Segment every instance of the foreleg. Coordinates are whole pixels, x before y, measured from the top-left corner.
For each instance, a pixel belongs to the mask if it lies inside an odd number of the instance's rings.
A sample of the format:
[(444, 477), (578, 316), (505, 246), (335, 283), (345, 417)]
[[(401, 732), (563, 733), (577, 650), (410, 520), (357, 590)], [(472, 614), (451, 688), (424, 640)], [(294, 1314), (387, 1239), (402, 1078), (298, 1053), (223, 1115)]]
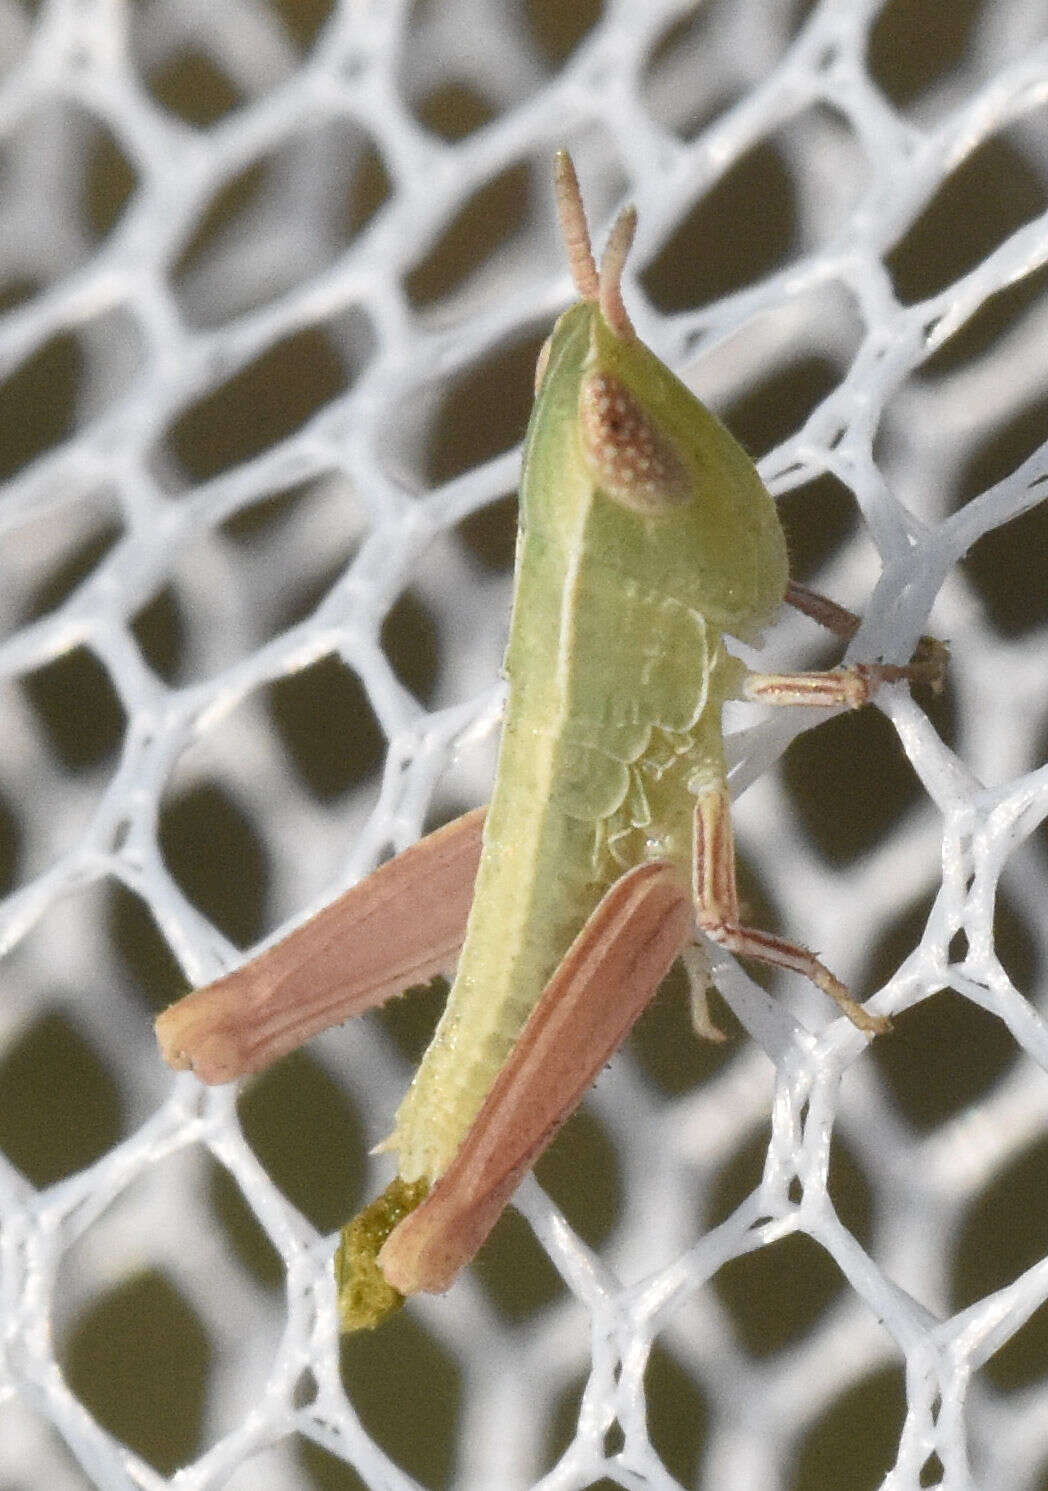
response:
[(749, 673), (743, 683), (742, 696), (752, 701), (778, 705), (860, 708), (872, 700), (882, 684), (904, 681), (929, 683), (936, 691), (941, 690), (944, 664), (942, 655), (918, 658), (907, 665), (850, 663), (830, 670), (792, 673)]
[[(933, 637), (922, 636), (908, 665), (850, 665), (824, 673), (792, 675), (750, 675), (759, 682), (747, 696), (778, 704), (844, 705), (858, 707), (870, 700), (881, 683), (906, 680), (927, 683), (937, 692), (941, 691), (948, 654), (946, 645)], [(860, 627), (860, 618), (827, 597), (796, 582), (789, 581), (784, 598), (786, 602), (839, 637), (849, 641)], [(806, 693), (800, 680), (821, 680), (822, 687)], [(792, 696), (789, 685), (798, 683), (798, 690)]]

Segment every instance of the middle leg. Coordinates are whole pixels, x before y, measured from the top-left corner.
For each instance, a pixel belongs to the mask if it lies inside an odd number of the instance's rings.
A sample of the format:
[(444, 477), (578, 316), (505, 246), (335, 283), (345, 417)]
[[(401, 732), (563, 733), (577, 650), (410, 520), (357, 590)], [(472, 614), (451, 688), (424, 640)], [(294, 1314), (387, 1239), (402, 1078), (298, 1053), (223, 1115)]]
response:
[(711, 940), (733, 953), (801, 973), (832, 999), (853, 1024), (866, 1033), (877, 1034), (892, 1028), (888, 1018), (871, 1014), (850, 996), (845, 986), (811, 952), (796, 943), (740, 923), (736, 885), (734, 842), (727, 789), (719, 782), (703, 790), (696, 804), (693, 867), (693, 889), (698, 926)]

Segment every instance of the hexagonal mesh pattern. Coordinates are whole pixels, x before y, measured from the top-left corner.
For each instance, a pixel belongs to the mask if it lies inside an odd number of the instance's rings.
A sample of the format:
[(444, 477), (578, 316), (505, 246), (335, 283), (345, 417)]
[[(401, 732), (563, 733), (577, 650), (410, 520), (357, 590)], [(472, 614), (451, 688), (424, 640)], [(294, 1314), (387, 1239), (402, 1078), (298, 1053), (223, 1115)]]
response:
[[(221, 1487), (762, 1487), (1042, 1487), (1048, 1464), (1048, 1261), (1044, 979), (1046, 513), (1048, 176), (1048, 48), (1040, 5), (643, 0), (565, 7), (505, 0), (266, 5), (56, 0), (29, 15), (11, 0), (0, 6), (3, 220), (0, 804), (2, 1363), (0, 1483), (68, 1488)], [(890, 690), (881, 707), (808, 733), (814, 714), (734, 709), (728, 721), (746, 894), (754, 918), (811, 944), (897, 1027), (870, 1047), (795, 979), (768, 993), (725, 957), (716, 966), (732, 1041), (703, 1049), (685, 1031), (680, 988), (667, 988), (452, 1294), (416, 1302), (383, 1332), (339, 1346), (329, 1266), (337, 1223), (386, 1179), (364, 1151), (384, 1135), (436, 1005), (434, 992), (326, 1037), (239, 1093), (165, 1073), (152, 1045), (151, 1014), (489, 790), (509, 592), (514, 491), (535, 351), (570, 292), (552, 219), (549, 160), (561, 143), (573, 150), (597, 237), (627, 196), (641, 217), (625, 290), (639, 332), (737, 430), (781, 503), (796, 571), (866, 617), (851, 656), (904, 658), (923, 629), (951, 640), (951, 682), (942, 701)], [(769, 637), (763, 665), (812, 666), (813, 628), (794, 617)]]

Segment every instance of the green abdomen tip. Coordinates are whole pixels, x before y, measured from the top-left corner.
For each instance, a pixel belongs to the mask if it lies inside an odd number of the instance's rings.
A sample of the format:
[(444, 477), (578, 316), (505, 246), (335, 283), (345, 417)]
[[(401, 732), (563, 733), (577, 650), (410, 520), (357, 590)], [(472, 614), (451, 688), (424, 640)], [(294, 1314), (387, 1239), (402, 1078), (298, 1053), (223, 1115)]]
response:
[(419, 1205), (427, 1193), (428, 1183), (425, 1179), (409, 1182), (397, 1177), (376, 1200), (366, 1207), (342, 1228), (340, 1241), (335, 1257), (335, 1270), (341, 1328), (346, 1332), (374, 1328), (403, 1303), (404, 1297), (385, 1280), (377, 1261), (377, 1255), (387, 1238), (400, 1221)]

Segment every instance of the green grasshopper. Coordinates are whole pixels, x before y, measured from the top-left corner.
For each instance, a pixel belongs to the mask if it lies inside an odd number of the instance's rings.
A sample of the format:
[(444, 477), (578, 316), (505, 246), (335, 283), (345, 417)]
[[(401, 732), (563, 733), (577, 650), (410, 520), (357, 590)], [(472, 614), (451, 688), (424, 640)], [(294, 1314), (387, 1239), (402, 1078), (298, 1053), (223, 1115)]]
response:
[(399, 1174), (381, 1197), (344, 1228), (336, 1261), (343, 1328), (375, 1325), (410, 1292), (444, 1290), (481, 1244), (521, 1179), (623, 1038), (679, 955), (689, 976), (696, 1031), (717, 1037), (706, 1007), (709, 971), (701, 940), (808, 977), (865, 1033), (884, 1031), (889, 1021), (864, 1010), (812, 952), (740, 923), (721, 716), (726, 699), (859, 708), (883, 682), (940, 678), (942, 657), (926, 644), (910, 665), (852, 665), (812, 674), (751, 673), (724, 647), (724, 634), (754, 643), (785, 600), (844, 637), (858, 626), (852, 614), (788, 581), (786, 546), (774, 502), (734, 437), (635, 336), (619, 288), (636, 221), (631, 209), (616, 220), (598, 273), (571, 160), (561, 151), (554, 171), (563, 236), (579, 301), (560, 317), (540, 357), (522, 470), (514, 603), (506, 664), (509, 692), (492, 801), (404, 851), (252, 963), (173, 1005), (156, 1023), (167, 1061), (216, 1083), (259, 1068), (321, 1029), (458, 964), (447, 1007), (383, 1147), (397, 1152)]

